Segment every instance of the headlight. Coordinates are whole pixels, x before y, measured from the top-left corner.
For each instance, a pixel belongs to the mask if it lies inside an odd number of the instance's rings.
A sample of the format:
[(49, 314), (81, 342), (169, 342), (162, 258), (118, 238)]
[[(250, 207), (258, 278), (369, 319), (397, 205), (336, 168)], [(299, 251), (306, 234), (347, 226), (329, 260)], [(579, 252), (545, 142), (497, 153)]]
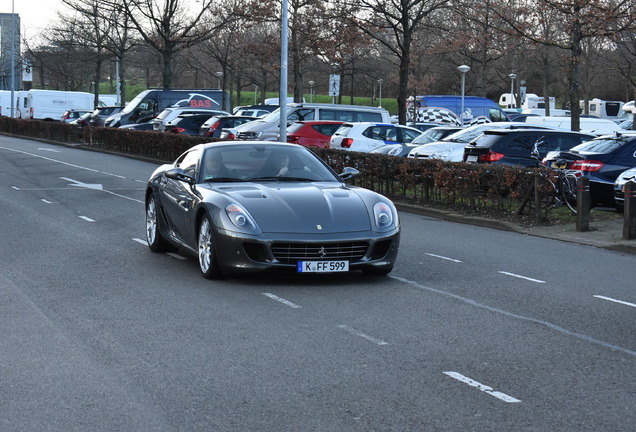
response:
[(387, 228), (393, 226), (393, 214), (390, 206), (383, 202), (379, 202), (374, 205), (373, 209), (375, 222), (378, 228)]
[(388, 154), (391, 155), (395, 156), (399, 156), (402, 150), (401, 146), (396, 146), (396, 147), (388, 151)]
[(254, 234), (259, 234), (260, 230), (253, 219), (246, 210), (235, 204), (231, 204), (226, 207), (226, 213), (233, 225), (241, 231), (244, 232)]

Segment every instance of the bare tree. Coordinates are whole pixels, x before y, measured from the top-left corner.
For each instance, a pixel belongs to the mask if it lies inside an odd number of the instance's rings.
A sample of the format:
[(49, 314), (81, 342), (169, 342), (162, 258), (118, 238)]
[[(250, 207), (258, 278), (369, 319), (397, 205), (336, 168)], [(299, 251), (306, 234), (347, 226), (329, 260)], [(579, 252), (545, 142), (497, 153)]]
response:
[(216, 29), (220, 28), (230, 20), (234, 11), (228, 11), (221, 8), (215, 8), (215, 15), (211, 16), (211, 10), (214, 0), (201, 0), (197, 9), (194, 13), (189, 13), (186, 0), (124, 0), (122, 4), (133, 26), (144, 41), (160, 55), (162, 62), (162, 76), (164, 89), (172, 86), (175, 77), (173, 62), (177, 53), (209, 38)]
[[(571, 130), (580, 131), (580, 110), (579, 101), (581, 97), (581, 66), (583, 58), (583, 40), (590, 38), (608, 38), (626, 29), (633, 29), (636, 24), (636, 11), (633, 6), (633, 0), (608, 0), (604, 2), (580, 0), (539, 0), (532, 2), (521, 0), (503, 0), (497, 5), (493, 5), (495, 11), (509, 26), (512, 30), (526, 38), (540, 44), (557, 47), (569, 53), (569, 60), (567, 69), (569, 110), (571, 110)], [(536, 24), (543, 16), (554, 14), (558, 23), (559, 33), (550, 33), (548, 38)]]
[(399, 79), (398, 92), (398, 116), (400, 124), (406, 124), (406, 103), (408, 92), (408, 83), (412, 44), (414, 33), (422, 26), (434, 26), (433, 19), (436, 12), (449, 6), (450, 0), (412, 0), (408, 1), (362, 0), (342, 0), (342, 10), (349, 10), (352, 22), (371, 37), (389, 49), (392, 54), (397, 57), (399, 64), (398, 75)]

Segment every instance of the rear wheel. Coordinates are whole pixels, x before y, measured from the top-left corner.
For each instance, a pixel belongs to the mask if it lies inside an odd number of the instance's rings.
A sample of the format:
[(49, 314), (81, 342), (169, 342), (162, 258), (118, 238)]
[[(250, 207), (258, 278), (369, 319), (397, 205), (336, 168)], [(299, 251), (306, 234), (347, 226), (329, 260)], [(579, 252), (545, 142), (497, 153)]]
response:
[(165, 238), (161, 235), (160, 228), (160, 220), (157, 203), (152, 193), (146, 200), (146, 238), (149, 248), (154, 252), (162, 252), (170, 249), (170, 246)]
[(204, 278), (211, 279), (217, 279), (222, 277), (223, 275), (219, 265), (213, 241), (212, 230), (212, 226), (208, 215), (204, 215), (201, 219), (199, 226), (198, 243), (198, 257), (200, 269)]
[(560, 186), (561, 198), (573, 214), (577, 214), (577, 177), (566, 173), (562, 173), (560, 180)]

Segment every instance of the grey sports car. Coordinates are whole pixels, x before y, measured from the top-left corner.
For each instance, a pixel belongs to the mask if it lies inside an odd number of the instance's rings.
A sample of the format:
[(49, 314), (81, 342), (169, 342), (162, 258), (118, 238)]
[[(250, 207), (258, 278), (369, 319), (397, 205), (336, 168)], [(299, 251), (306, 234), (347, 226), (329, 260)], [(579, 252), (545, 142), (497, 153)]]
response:
[(371, 274), (386, 275), (392, 270), (399, 248), (400, 228), (397, 211), (390, 199), (369, 190), (345, 184), (345, 180), (355, 177), (359, 171), (348, 167), (339, 175), (307, 148), (293, 144), (264, 142), (231, 141), (198, 145), (185, 152), (174, 163), (159, 167), (149, 178), (146, 193), (146, 235), (151, 251), (164, 251), (175, 247), (197, 255), (201, 272), (205, 278), (219, 278), (228, 273), (277, 269), (306, 273), (326, 273), (359, 270)]

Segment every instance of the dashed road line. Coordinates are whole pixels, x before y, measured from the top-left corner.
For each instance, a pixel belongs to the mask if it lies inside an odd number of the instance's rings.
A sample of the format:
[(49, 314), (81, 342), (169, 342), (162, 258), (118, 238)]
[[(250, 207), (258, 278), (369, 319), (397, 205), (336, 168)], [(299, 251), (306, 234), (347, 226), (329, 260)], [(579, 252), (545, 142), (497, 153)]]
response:
[(287, 306), (296, 309), (301, 308), (303, 307), (292, 302), (277, 296), (271, 293), (262, 293), (262, 295), (274, 300)]
[(443, 256), (430, 253), (426, 253), (426, 255), (433, 257), (442, 259), (454, 262), (461, 263), (462, 263), (462, 261), (455, 259)]
[(495, 390), (491, 387), (480, 383), (457, 372), (448, 371), (443, 373), (459, 381), (469, 385), (469, 386), (474, 387), (498, 399), (508, 403), (519, 403), (522, 401), (513, 397), (501, 392)]
[(346, 331), (351, 334), (362, 338), (379, 346), (388, 345), (388, 342), (379, 339), (364, 333), (360, 331), (346, 325), (338, 325), (337, 327)]
[(498, 273), (514, 277), (526, 280), (533, 282), (540, 283), (546, 283), (545, 281), (532, 278), (521, 275), (503, 271), (498, 271)]
[(599, 295), (594, 295), (593, 297), (609, 301), (616, 303), (625, 305), (636, 308), (636, 304), (627, 302), (620, 300), (614, 299), (612, 298)]

